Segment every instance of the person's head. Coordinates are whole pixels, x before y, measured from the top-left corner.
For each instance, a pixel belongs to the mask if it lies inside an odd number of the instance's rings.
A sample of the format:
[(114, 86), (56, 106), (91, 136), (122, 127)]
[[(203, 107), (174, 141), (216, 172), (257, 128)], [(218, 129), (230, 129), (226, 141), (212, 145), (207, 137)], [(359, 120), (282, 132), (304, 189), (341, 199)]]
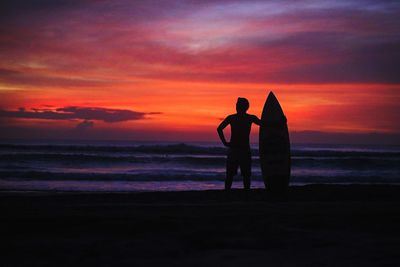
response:
[(247, 109), (248, 111), (249, 105), (249, 101), (245, 98), (239, 97), (237, 100), (236, 107), (237, 113), (246, 113)]

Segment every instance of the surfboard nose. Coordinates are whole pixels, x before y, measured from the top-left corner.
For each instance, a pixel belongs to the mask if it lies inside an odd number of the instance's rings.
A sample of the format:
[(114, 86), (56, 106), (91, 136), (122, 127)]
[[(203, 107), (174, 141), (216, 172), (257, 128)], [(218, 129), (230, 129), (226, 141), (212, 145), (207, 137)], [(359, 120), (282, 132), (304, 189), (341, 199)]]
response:
[(281, 107), (279, 102), (276, 97), (272, 91), (270, 91), (264, 106), (262, 115), (261, 119), (267, 121), (287, 122), (283, 112), (282, 107)]
[(270, 99), (271, 98), (272, 100), (272, 98), (275, 99), (276, 99), (276, 97), (274, 93), (272, 92), (274, 91), (270, 91), (268, 95), (267, 100), (267, 102), (269, 98)]

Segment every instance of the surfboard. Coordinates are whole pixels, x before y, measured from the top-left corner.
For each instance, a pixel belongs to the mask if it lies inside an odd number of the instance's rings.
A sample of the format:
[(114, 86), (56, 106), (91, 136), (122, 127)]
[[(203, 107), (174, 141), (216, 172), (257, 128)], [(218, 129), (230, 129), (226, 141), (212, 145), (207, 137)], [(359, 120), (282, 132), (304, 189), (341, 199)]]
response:
[(261, 169), (264, 182), (266, 189), (272, 193), (277, 194), (286, 194), (289, 184), (291, 168), (290, 151), (290, 143), (286, 117), (277, 99), (271, 90), (268, 96), (263, 109), (261, 117), (261, 123), (259, 135), (259, 152)]

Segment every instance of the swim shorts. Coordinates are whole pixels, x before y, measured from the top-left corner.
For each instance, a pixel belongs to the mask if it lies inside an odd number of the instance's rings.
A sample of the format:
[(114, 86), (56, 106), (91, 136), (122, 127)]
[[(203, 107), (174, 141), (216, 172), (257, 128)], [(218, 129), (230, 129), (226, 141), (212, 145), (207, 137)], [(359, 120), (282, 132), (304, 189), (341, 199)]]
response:
[(227, 177), (230, 177), (236, 175), (238, 167), (240, 167), (241, 175), (246, 177), (250, 177), (251, 175), (251, 150), (246, 148), (230, 148), (228, 149), (227, 158), (226, 171)]

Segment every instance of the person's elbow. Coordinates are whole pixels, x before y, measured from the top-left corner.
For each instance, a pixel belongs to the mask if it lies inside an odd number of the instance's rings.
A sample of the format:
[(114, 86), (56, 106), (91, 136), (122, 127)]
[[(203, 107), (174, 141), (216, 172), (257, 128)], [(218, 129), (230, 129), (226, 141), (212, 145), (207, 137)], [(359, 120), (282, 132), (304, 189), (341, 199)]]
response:
[(254, 116), (253, 119), (253, 121), (256, 125), (261, 126), (262, 122), (262, 120), (261, 120), (256, 116)]

